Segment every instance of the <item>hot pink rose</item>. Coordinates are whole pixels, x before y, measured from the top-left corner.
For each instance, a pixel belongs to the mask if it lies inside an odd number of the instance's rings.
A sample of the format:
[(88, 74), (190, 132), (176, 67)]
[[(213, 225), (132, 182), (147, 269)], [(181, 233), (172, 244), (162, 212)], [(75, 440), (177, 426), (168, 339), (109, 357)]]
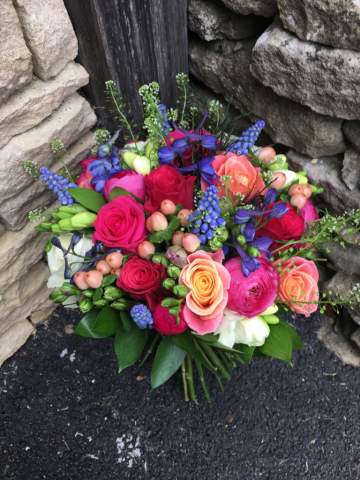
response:
[(145, 187), (144, 176), (138, 174), (131, 170), (124, 170), (115, 175), (105, 182), (104, 189), (104, 195), (107, 201), (109, 201), (111, 190), (115, 187), (121, 187), (132, 193), (143, 201), (145, 201), (146, 193)]
[(98, 213), (98, 216), (94, 223), (95, 230), (92, 241), (97, 240), (103, 242), (106, 247), (118, 247), (124, 249), (124, 253), (137, 253), (137, 248), (140, 243), (145, 240), (148, 232), (145, 227), (145, 218), (144, 207), (136, 201), (133, 197), (128, 196), (115, 198), (112, 202), (108, 203), (102, 207)]
[(88, 169), (88, 165), (94, 160), (98, 158), (97, 154), (96, 156), (82, 160), (81, 165), (83, 169), (82, 173), (76, 181), (76, 183), (79, 187), (80, 188), (85, 188), (93, 190), (95, 190), (95, 185), (91, 185), (90, 180), (95, 177), (89, 173)]
[(318, 213), (317, 212), (314, 206), (311, 201), (308, 198), (305, 205), (301, 210), (301, 214), (303, 218), (305, 223), (307, 222), (311, 222), (319, 219)]
[[(319, 276), (317, 268), (314, 262), (305, 259), (301, 257), (294, 257), (284, 262), (281, 259), (273, 263), (278, 275), (280, 286), (279, 298), (290, 303), (284, 304), (292, 307), (295, 312), (304, 314), (307, 317), (318, 309), (318, 304), (311, 305), (311, 301), (318, 301), (319, 297), (318, 292), (318, 284)], [(295, 303), (291, 302), (295, 297)]]
[(223, 312), (228, 300), (228, 289), (230, 285), (230, 276), (225, 267), (221, 264), (224, 257), (222, 250), (213, 253), (209, 253), (202, 251), (198, 251), (188, 256), (186, 265), (181, 272), (179, 279), (179, 283), (188, 287), (190, 290), (186, 297), (186, 302), (183, 312), (183, 316), (188, 326), (202, 335), (207, 333), (214, 332), (222, 320)]
[(176, 316), (169, 314), (169, 308), (165, 308), (159, 303), (156, 307), (153, 313), (153, 328), (158, 332), (163, 335), (174, 335), (179, 334), (186, 330), (188, 326), (183, 318), (182, 312), (179, 313), (180, 323), (181, 324), (177, 325)]
[(258, 259), (263, 266), (251, 273), (249, 277), (244, 276), (241, 270), (241, 260), (239, 256), (226, 262), (224, 266), (228, 271), (231, 278), (231, 282), (229, 292), (229, 300), (227, 306), (231, 311), (236, 311), (240, 314), (250, 318), (254, 317), (262, 313), (273, 304), (277, 296), (278, 288), (278, 280), (277, 275), (271, 263), (263, 257)]

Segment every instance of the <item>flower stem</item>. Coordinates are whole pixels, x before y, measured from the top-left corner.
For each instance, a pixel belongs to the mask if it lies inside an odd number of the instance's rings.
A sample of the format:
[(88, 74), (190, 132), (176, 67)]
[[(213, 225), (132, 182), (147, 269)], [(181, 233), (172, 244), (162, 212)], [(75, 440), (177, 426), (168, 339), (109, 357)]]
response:
[(221, 391), (224, 392), (224, 388), (220, 378), (221, 377), (217, 376), (216, 377), (217, 380)]
[(182, 375), (183, 384), (185, 401), (189, 401), (187, 384), (186, 377), (186, 372), (185, 359), (182, 363), (181, 369)]
[(205, 381), (204, 375), (202, 369), (201, 363), (196, 359), (194, 359), (198, 372), (202, 385), (204, 390), (205, 396), (209, 404), (210, 403), (211, 403), (210, 395), (209, 394)]
[(202, 342), (202, 348), (211, 361), (215, 366), (216, 368), (221, 374), (224, 378), (224, 379), (229, 381), (231, 378), (230, 374), (216, 355), (210, 346), (204, 342)]
[(147, 352), (142, 360), (140, 364), (140, 366), (142, 366), (148, 357), (152, 352), (156, 344), (161, 336), (160, 333), (157, 332), (153, 339), (152, 343), (151, 343)]
[(188, 384), (189, 391), (189, 395), (191, 400), (197, 403), (194, 386), (193, 379), (193, 372), (192, 359), (191, 354), (187, 353), (185, 361), (186, 361), (186, 377)]

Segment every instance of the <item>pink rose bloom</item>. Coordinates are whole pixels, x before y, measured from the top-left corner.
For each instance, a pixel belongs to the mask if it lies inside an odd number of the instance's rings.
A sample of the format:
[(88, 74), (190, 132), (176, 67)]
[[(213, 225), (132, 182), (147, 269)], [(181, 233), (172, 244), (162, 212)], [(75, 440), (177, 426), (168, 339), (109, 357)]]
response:
[(227, 270), (222, 264), (224, 257), (222, 250), (213, 253), (209, 253), (202, 251), (198, 251), (188, 256), (186, 265), (181, 272), (178, 283), (187, 286), (190, 290), (186, 297), (186, 302), (183, 311), (183, 317), (190, 328), (202, 335), (208, 333), (214, 332), (221, 322), (223, 315), (223, 311), (228, 301), (228, 291), (230, 284), (230, 276)]
[[(307, 317), (318, 309), (318, 304), (313, 305), (309, 302), (318, 301), (319, 297), (318, 292), (318, 284), (319, 276), (317, 268), (314, 262), (305, 259), (301, 257), (294, 257), (284, 262), (281, 259), (273, 263), (275, 269), (281, 268), (281, 272), (277, 270), (280, 286), (279, 298), (289, 303), (284, 304), (293, 308), (295, 312), (303, 314)], [(293, 303), (290, 301), (295, 298), (297, 300)]]
[(107, 201), (109, 202), (110, 195), (111, 191), (114, 187), (119, 187), (123, 188), (132, 193), (143, 201), (145, 201), (146, 193), (144, 177), (131, 170), (125, 170), (116, 174), (105, 182), (104, 189), (104, 195)]
[(145, 227), (145, 218), (144, 207), (136, 201), (133, 197), (128, 196), (126, 197), (120, 197), (113, 199), (113, 201), (103, 206), (98, 213), (98, 216), (94, 223), (95, 231), (93, 237), (93, 241), (98, 240), (102, 242), (107, 247), (116, 247), (124, 249), (124, 253), (137, 253), (137, 248), (140, 243), (146, 239), (148, 233)]
[(170, 314), (169, 311), (171, 309), (162, 307), (159, 302), (153, 313), (153, 328), (163, 336), (180, 334), (189, 327), (183, 319), (182, 313), (181, 311), (179, 315), (180, 323), (178, 326), (176, 316)]
[(273, 304), (277, 296), (278, 290), (278, 281), (277, 274), (269, 261), (264, 258), (258, 259), (263, 266), (251, 273), (249, 277), (244, 276), (241, 270), (241, 260), (239, 256), (226, 262), (224, 266), (229, 272), (231, 279), (227, 308), (249, 318), (252, 318), (262, 313)]
[(307, 201), (305, 205), (301, 210), (301, 214), (304, 220), (304, 222), (311, 222), (319, 219), (318, 213), (312, 203), (308, 198)]
[(76, 181), (76, 183), (79, 187), (80, 188), (85, 188), (93, 190), (95, 190), (95, 185), (91, 185), (90, 180), (95, 177), (93, 176), (95, 175), (90, 174), (88, 170), (88, 165), (94, 160), (98, 158), (97, 154), (96, 156), (82, 160), (81, 165), (83, 169), (82, 173)]

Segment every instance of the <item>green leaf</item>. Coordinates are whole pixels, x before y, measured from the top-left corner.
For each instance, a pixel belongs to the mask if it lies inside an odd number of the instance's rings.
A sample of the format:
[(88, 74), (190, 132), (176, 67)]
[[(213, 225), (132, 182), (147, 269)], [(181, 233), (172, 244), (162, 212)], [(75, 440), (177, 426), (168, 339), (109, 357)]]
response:
[(290, 336), (292, 343), (292, 348), (293, 350), (298, 349), (305, 349), (304, 345), (303, 345), (301, 340), (296, 331), (289, 323), (281, 319), (278, 320), (280, 320), (280, 324), (284, 326)]
[(99, 193), (95, 191), (85, 188), (74, 188), (66, 190), (71, 194), (71, 196), (74, 198), (82, 205), (89, 210), (96, 213), (106, 204), (104, 197)]
[(180, 225), (181, 221), (181, 219), (177, 217), (173, 217), (170, 222), (166, 230), (172, 232), (176, 230), (177, 230)]
[(177, 230), (180, 225), (181, 219), (176, 217), (173, 217), (170, 222), (166, 230), (161, 231), (152, 233), (149, 237), (149, 241), (153, 243), (160, 243), (166, 240), (168, 241), (171, 240), (174, 231)]
[(178, 216), (177, 215), (180, 211), (181, 210), (184, 208), (182, 204), (176, 204), (176, 209), (174, 213), (174, 216)]
[(95, 324), (97, 318), (99, 314), (99, 310), (92, 310), (85, 315), (79, 323), (73, 333), (89, 338), (103, 338), (103, 336), (92, 332), (92, 329)]
[(125, 331), (130, 331), (131, 329), (131, 324), (134, 323), (129, 312), (125, 311), (120, 311), (120, 317)]
[(103, 292), (103, 288), (99, 287), (97, 288), (96, 288), (92, 298), (93, 302), (97, 302), (98, 301), (102, 298)]
[(278, 315), (287, 314), (285, 313), (289, 312), (289, 308), (288, 308), (283, 305), (278, 305), (278, 309), (277, 312), (275, 312), (278, 317)]
[(47, 228), (40, 225), (39, 226), (35, 226), (34, 228), (36, 231), (43, 232), (52, 232), (52, 229), (51, 228)]
[(283, 193), (282, 195), (281, 193), (280, 199), (285, 203), (289, 203), (290, 199), (289, 195), (287, 193)]
[(140, 329), (132, 320), (129, 325), (129, 330), (126, 331), (122, 322), (116, 332), (114, 344), (116, 353), (118, 358), (119, 369), (119, 373), (126, 368), (134, 364), (140, 356), (148, 337), (149, 329)]
[(131, 192), (121, 187), (114, 187), (111, 191), (109, 200), (111, 201), (115, 198), (116, 198), (124, 196), (132, 196), (135, 200), (143, 205), (144, 205), (145, 202)]
[(163, 338), (157, 350), (151, 372), (151, 389), (153, 390), (164, 383), (178, 370), (185, 358), (186, 352), (174, 344), (170, 336), (168, 336)]
[(111, 285), (117, 278), (117, 275), (113, 274), (108, 274), (103, 278), (101, 286), (104, 287)]
[(120, 316), (118, 311), (114, 309), (109, 305), (103, 308), (98, 316), (94, 325), (91, 331), (95, 334), (104, 337), (108, 337), (114, 335), (118, 329), (121, 324)]
[(264, 345), (258, 347), (259, 352), (285, 361), (292, 366), (291, 359), (292, 345), (292, 341), (290, 336), (287, 330), (281, 323), (274, 325), (269, 325), (270, 329), (270, 335), (266, 339)]
[(205, 380), (200, 362), (198, 360), (194, 359), (198, 372), (202, 385), (204, 390), (205, 396), (209, 404), (211, 401), (209, 393), (206, 385)]
[(239, 349), (243, 355), (245, 362), (249, 364), (251, 363), (251, 360), (253, 356), (255, 348), (254, 346), (249, 346), (245, 344), (236, 344), (233, 346), (237, 349)]
[(259, 347), (256, 347), (253, 353), (253, 358), (261, 358), (268, 359), (268, 356), (260, 351), (259, 352)]
[(224, 350), (235, 353), (243, 353), (239, 350), (237, 350), (233, 348), (231, 348), (219, 342), (216, 342), (210, 345), (213, 347), (215, 347), (219, 349)]
[(214, 335), (213, 333), (209, 333), (204, 335), (193, 334), (194, 336), (197, 340), (201, 340), (205, 342), (213, 344), (217, 342), (219, 337), (219, 335)]

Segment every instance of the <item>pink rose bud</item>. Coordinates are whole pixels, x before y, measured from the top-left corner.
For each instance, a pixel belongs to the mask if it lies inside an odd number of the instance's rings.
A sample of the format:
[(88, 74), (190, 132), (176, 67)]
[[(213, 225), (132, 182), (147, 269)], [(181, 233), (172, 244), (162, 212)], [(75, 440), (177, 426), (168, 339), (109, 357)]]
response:
[(188, 222), (188, 216), (192, 214), (191, 210), (187, 209), (181, 209), (177, 215), (178, 218), (181, 218), (181, 222), (180, 225), (183, 226), (187, 224)]
[(160, 209), (161, 212), (166, 215), (167, 214), (173, 214), (176, 210), (176, 205), (170, 200), (166, 199), (161, 202)]
[(266, 147), (262, 149), (261, 149), (257, 156), (259, 161), (264, 164), (268, 164), (271, 162), (272, 158), (276, 156), (276, 154), (275, 150), (271, 147)]
[(191, 234), (185, 234), (182, 238), (182, 245), (185, 249), (187, 251), (192, 253), (195, 252), (200, 245), (200, 241), (198, 237), (194, 234), (190, 233)]
[(290, 199), (290, 203), (291, 205), (300, 209), (302, 209), (305, 205), (307, 200), (306, 196), (301, 193), (295, 193)]
[(100, 287), (103, 279), (103, 275), (97, 270), (92, 270), (88, 272), (87, 271), (85, 277), (85, 281), (89, 287), (94, 288), (96, 288), (95, 289)]
[(88, 287), (87, 283), (85, 281), (86, 272), (81, 272), (83, 271), (76, 273), (74, 276), (74, 281), (77, 286), (80, 290), (86, 290)]
[(112, 268), (111, 272), (109, 273), (114, 274), (117, 276), (117, 280), (118, 279), (120, 278), (121, 268)]
[(166, 229), (168, 225), (168, 222), (165, 216), (160, 212), (154, 212), (151, 216), (151, 225), (155, 232), (156, 231), (162, 231)]
[(285, 185), (286, 181), (286, 177), (284, 173), (280, 172), (275, 172), (277, 173), (273, 173), (273, 175), (274, 181), (270, 184), (269, 188), (275, 188), (276, 190), (280, 190)]
[(111, 268), (107, 261), (102, 259), (102, 260), (99, 261), (96, 266), (96, 270), (100, 272), (103, 276), (110, 274)]
[(139, 257), (143, 259), (147, 259), (148, 255), (154, 254), (155, 252), (155, 247), (151, 242), (147, 241), (142, 241), (138, 246), (138, 253)]
[(184, 232), (183, 232), (179, 230), (175, 232), (172, 237), (172, 241), (173, 245), (182, 245), (182, 240), (181, 242), (183, 235), (184, 237)]
[(106, 256), (106, 261), (112, 268), (113, 269), (117, 269), (121, 267), (123, 259), (123, 255), (119, 252), (113, 252)]
[(172, 264), (182, 268), (187, 264), (187, 254), (183, 248), (179, 245), (175, 245), (175, 246), (169, 248), (166, 253), (165, 256), (168, 260), (169, 259)]
[(148, 217), (146, 221), (146, 227), (149, 232), (150, 233), (154, 233), (154, 230), (151, 223), (151, 217)]

